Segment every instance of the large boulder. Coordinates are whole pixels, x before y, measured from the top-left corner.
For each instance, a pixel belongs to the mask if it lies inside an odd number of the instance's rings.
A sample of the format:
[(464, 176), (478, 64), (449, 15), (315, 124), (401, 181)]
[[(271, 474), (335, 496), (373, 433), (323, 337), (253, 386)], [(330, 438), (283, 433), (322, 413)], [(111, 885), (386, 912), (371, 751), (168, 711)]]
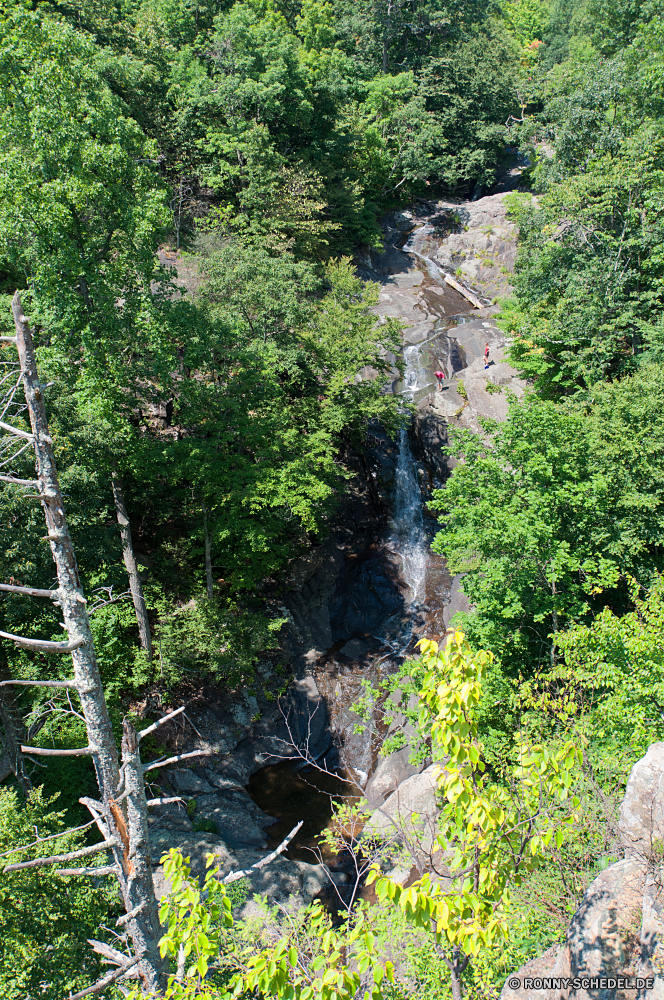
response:
[(168, 771), (168, 778), (169, 782), (176, 792), (188, 795), (195, 795), (201, 793), (210, 793), (214, 791), (213, 787), (205, 778), (201, 777), (192, 770), (185, 768), (179, 768)]
[(189, 860), (193, 875), (198, 878), (202, 877), (206, 870), (206, 859), (211, 853), (228, 864), (233, 863), (233, 856), (219, 836), (209, 833), (194, 833), (186, 834), (166, 829), (157, 829), (150, 832), (150, 845), (154, 873), (153, 878), (156, 894), (159, 899), (167, 887), (161, 859), (171, 848), (180, 850), (184, 858)]
[[(662, 866), (662, 846), (664, 842), (664, 741), (652, 745), (632, 769), (620, 811), (619, 832), (625, 857), (601, 873), (588, 887), (567, 931), (565, 944), (551, 964), (552, 952), (528, 964), (515, 974), (521, 980), (530, 975), (538, 979), (537, 962), (544, 962), (541, 974), (571, 980), (570, 985), (562, 988), (554, 987), (528, 993), (539, 1000), (621, 1000), (628, 997), (640, 1000), (664, 1000), (664, 882)], [(586, 990), (572, 986), (574, 978), (584, 975), (611, 978), (619, 976), (649, 978), (654, 982), (652, 988), (625, 992), (616, 987)], [(511, 990), (507, 982), (501, 994), (502, 1000), (525, 1000), (523, 989)]]
[[(621, 976), (629, 978), (642, 974), (640, 936), (642, 905), (647, 866), (636, 858), (626, 858), (602, 872), (587, 889), (568, 929), (564, 946), (549, 950), (545, 955), (526, 964), (515, 975), (521, 982), (520, 988), (512, 989), (507, 981), (501, 993), (501, 1000), (524, 1000), (531, 996), (540, 1000), (622, 1000), (627, 995), (615, 986), (592, 989), (574, 988), (573, 980), (578, 977), (612, 978)], [(524, 985), (524, 980), (531, 977), (568, 981), (568, 985), (545, 985), (537, 991)], [(647, 1000), (655, 1000), (655, 994), (649, 991)]]
[(434, 764), (426, 768), (422, 773), (413, 775), (402, 782), (372, 814), (364, 827), (364, 836), (377, 836), (407, 844), (419, 854), (430, 854), (437, 831), (438, 803), (437, 776), (440, 771), (440, 765)]
[(248, 846), (262, 848), (267, 846), (264, 830), (272, 821), (250, 797), (244, 789), (235, 788), (216, 794), (197, 797), (195, 819), (214, 823), (218, 833), (227, 843), (239, 848)]
[[(638, 958), (638, 948), (646, 865), (635, 858), (626, 858), (608, 868), (597, 877), (587, 890), (567, 932), (567, 945), (572, 978), (585, 975), (604, 977), (635, 974), (635, 962)], [(577, 990), (574, 995), (576, 1000), (600, 996), (600, 991)], [(607, 993), (603, 1000), (610, 1000)]]
[(365, 795), (370, 806), (376, 808), (384, 803), (387, 797), (399, 787), (408, 779), (422, 772), (428, 764), (411, 764), (410, 759), (413, 750), (408, 745), (386, 757), (380, 759), (365, 788)]
[(516, 988), (511, 988), (507, 983), (501, 993), (501, 1000), (549, 1000), (549, 987), (545, 986), (536, 989), (529, 985), (523, 985), (525, 980), (539, 980), (552, 977), (559, 964), (564, 948), (560, 945), (552, 945), (546, 952), (524, 964), (519, 970), (517, 976), (521, 984)]
[(645, 755), (632, 768), (620, 810), (619, 831), (626, 854), (645, 857), (651, 856), (654, 842), (664, 842), (664, 742), (658, 742), (651, 745)]

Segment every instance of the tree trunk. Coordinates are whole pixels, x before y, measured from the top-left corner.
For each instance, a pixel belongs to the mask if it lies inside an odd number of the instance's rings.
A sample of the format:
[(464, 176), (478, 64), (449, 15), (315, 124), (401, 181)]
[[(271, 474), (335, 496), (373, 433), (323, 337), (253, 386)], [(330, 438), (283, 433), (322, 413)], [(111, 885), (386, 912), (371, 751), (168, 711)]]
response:
[[(40, 382), (38, 376), (30, 328), (17, 291), (12, 304), (17, 336), (16, 340), (22, 371), (25, 394), (33, 435), (39, 485), (51, 549), (56, 566), (59, 585), (59, 603), (70, 640), (82, 639), (82, 644), (72, 651), (74, 677), (83, 713), (103, 804), (109, 824), (113, 820), (119, 840), (127, 814), (127, 807), (115, 801), (122, 789), (116, 744), (106, 704), (89, 624), (85, 599), (79, 577), (77, 562), (64, 510)], [(156, 992), (166, 987), (167, 973), (164, 960), (154, 961), (156, 941), (147, 949), (145, 943), (159, 926), (157, 905), (153, 885), (142, 885), (145, 896), (143, 909), (130, 924), (139, 965), (139, 977), (145, 989)], [(112, 850), (126, 912), (131, 912), (132, 885), (121, 848), (117, 847)], [(143, 846), (144, 864), (150, 867), (150, 856)]]
[(206, 580), (206, 590), (208, 599), (211, 601), (214, 595), (212, 569), (211, 552), (211, 538), (209, 532), (207, 510), (204, 502), (202, 506), (203, 511), (204, 525), (205, 564)]
[(391, 36), (390, 27), (391, 29), (391, 21), (393, 10), (393, 5), (392, 0), (388, 0), (387, 7), (387, 23), (383, 32), (382, 59), (382, 74), (383, 76), (387, 75), (389, 62), (388, 57), (388, 49)]
[(26, 740), (26, 732), (22, 725), (17, 725), (10, 709), (0, 690), (0, 721), (4, 729), (6, 742), (2, 762), (0, 766), (0, 781), (8, 775), (3, 773), (6, 756), (8, 764), (23, 792), (27, 796), (32, 789), (32, 784), (25, 768), (25, 761), (20, 747)]
[(461, 977), (467, 966), (469, 960), (468, 956), (462, 954), (460, 947), (455, 944), (452, 949), (452, 959), (446, 963), (450, 971), (452, 996), (453, 1000), (462, 1000), (462, 986)]
[(149, 661), (153, 655), (150, 625), (137, 563), (133, 548), (130, 523), (124, 497), (122, 481), (119, 472), (115, 468), (112, 473), (112, 487), (117, 519), (120, 529), (123, 557), (129, 580), (129, 583), (139, 629), (141, 645)]
[(550, 648), (550, 664), (552, 669), (555, 667), (557, 659), (556, 646), (556, 634), (558, 630), (558, 617), (556, 605), (556, 598), (557, 592), (555, 579), (551, 582), (552, 602), (552, 640)]
[[(150, 897), (154, 898), (148, 827), (148, 811), (138, 737), (130, 722), (123, 720), (122, 759), (125, 791), (128, 791), (127, 810), (129, 841), (128, 861), (133, 867), (128, 886), (127, 913), (140, 911), (128, 924), (137, 953), (147, 954), (153, 967), (158, 968), (164, 964), (159, 953), (159, 941), (161, 934), (157, 908), (146, 907), (145, 902)], [(137, 943), (140, 939), (140, 953)]]

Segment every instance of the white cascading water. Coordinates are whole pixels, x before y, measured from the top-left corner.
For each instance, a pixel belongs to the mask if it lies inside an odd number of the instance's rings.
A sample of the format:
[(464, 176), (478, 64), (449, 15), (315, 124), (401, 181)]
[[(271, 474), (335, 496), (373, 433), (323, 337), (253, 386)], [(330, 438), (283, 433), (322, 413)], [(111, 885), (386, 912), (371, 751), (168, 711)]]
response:
[[(393, 542), (402, 560), (402, 575), (409, 589), (409, 602), (413, 607), (422, 603), (425, 597), (426, 571), (428, 556), (428, 542), (424, 528), (420, 487), (417, 467), (411, 450), (407, 429), (402, 429), (400, 433), (396, 478), (396, 490), (392, 534)], [(425, 387), (428, 375), (421, 362), (421, 355), (418, 346), (412, 345), (404, 349), (405, 370), (404, 375), (405, 388), (403, 392), (406, 399), (412, 401), (417, 390)]]

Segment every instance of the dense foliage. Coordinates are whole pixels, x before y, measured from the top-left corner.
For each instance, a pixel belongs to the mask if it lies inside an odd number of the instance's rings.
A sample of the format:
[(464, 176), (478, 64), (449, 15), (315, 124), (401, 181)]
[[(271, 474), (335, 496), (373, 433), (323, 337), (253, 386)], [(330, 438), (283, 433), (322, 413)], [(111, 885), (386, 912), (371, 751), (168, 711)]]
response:
[[(102, 967), (97, 956), (92, 953), (86, 939), (99, 936), (99, 924), (110, 917), (109, 910), (115, 902), (110, 879), (103, 879), (97, 888), (87, 878), (71, 877), (64, 880), (53, 873), (55, 865), (3, 875), (0, 890), (0, 991), (7, 1000), (23, 1000), (30, 995), (54, 1000), (86, 986), (99, 975)], [(66, 827), (54, 797), (46, 798), (38, 788), (26, 802), (20, 802), (16, 790), (3, 787), (0, 791), (0, 851), (4, 865), (75, 850), (83, 845), (83, 835), (79, 833), (58, 836)], [(34, 845), (36, 838), (46, 842), (38, 843), (26, 853), (25, 846)]]
[[(0, 12), (0, 324), (10, 333), (9, 295), (18, 287), (32, 321), (54, 445), (111, 715), (116, 726), (136, 699), (209, 678), (228, 689), (252, 682), (257, 657), (279, 646), (279, 591), (289, 562), (326, 537), (373, 425), (393, 435), (407, 418), (385, 387), (400, 351), (400, 325), (376, 319), (377, 288), (357, 277), (353, 261), (381, 243), (381, 213), (431, 196), (477, 197), (519, 150), (530, 163), (509, 206), (520, 232), (514, 291), (498, 317), (528, 392), (511, 400), (507, 421), (457, 436), (450, 449), (460, 461), (431, 504), (443, 527), (435, 542), (472, 603), (449, 649), (428, 647), (390, 683), (419, 733), (411, 749), (451, 759), (440, 781), (442, 834), (462, 874), (446, 894), (426, 876), (408, 890), (376, 873), (377, 905), (360, 905), (337, 924), (319, 908), (286, 919), (265, 907), (253, 921), (233, 926), (222, 886), (202, 895), (180, 857), (170, 856), (174, 892), (163, 901), (164, 954), (193, 956), (184, 981), (171, 983), (171, 995), (288, 997), (373, 995), (391, 1000), (494, 996), (506, 974), (561, 935), (585, 887), (615, 849), (615, 806), (631, 764), (662, 731), (664, 412), (664, 60), (662, 0), (156, 0), (10, 0)], [(11, 998), (58, 997), (87, 985), (101, 972), (85, 938), (109, 938), (116, 900), (106, 885), (56, 877), (49, 867), (0, 877), (1, 993)], [(91, 764), (69, 758), (46, 766), (38, 789), (24, 799), (11, 783), (0, 789), (0, 854), (9, 859), (36, 838), (37, 852), (77, 848), (90, 833), (61, 834), (95, 780)], [(54, 576), (40, 511), (7, 483), (0, 485), (2, 580), (51, 588)], [(3, 705), (52, 746), (80, 747), (84, 725), (70, 704), (39, 691), (3, 694)], [(122, 482), (156, 656), (141, 649), (118, 530), (111, 480)], [(62, 638), (57, 608), (3, 593), (0, 625), (5, 632)], [(68, 664), (3, 643), (0, 676), (67, 677)], [(4, 472), (33, 475), (27, 451)], [(13, 346), (1, 346), (0, 366), (12, 370)]]

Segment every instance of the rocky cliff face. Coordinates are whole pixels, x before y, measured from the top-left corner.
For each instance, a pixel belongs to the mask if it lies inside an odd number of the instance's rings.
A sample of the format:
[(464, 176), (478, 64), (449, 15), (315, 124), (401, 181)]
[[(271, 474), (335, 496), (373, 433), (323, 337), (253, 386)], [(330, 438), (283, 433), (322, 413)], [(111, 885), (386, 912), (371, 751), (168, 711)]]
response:
[[(589, 886), (568, 928), (565, 942), (528, 963), (513, 975), (523, 983), (518, 989), (511, 988), (508, 981), (501, 994), (501, 1000), (663, 1000), (664, 989), (664, 741), (652, 745), (644, 757), (632, 769), (620, 811), (619, 829), (621, 846), (624, 857), (601, 873)], [(573, 980), (578, 977), (604, 977), (610, 985), (582, 986), (551, 984), (548, 980)], [(652, 981), (652, 985), (626, 989), (614, 982), (619, 978)]]
[[(431, 799), (426, 814), (435, 814), (435, 801), (422, 766), (410, 765), (408, 748), (375, 763), (373, 740), (355, 734), (356, 717), (350, 707), (360, 693), (359, 684), (382, 658), (391, 634), (398, 638), (402, 620), (408, 617), (399, 556), (389, 529), (398, 457), (397, 445), (375, 426), (365, 456), (350, 456), (356, 475), (343, 508), (331, 523), (328, 539), (291, 563), (273, 607), (290, 620), (283, 656), (293, 680), (286, 697), (275, 700), (274, 663), (259, 664), (254, 688), (228, 697), (205, 691), (186, 708), (197, 738), (188, 731), (174, 741), (174, 749), (203, 749), (207, 754), (190, 769), (176, 769), (163, 776), (165, 794), (179, 793), (184, 801), (152, 810), (151, 839), (155, 863), (167, 847), (180, 846), (199, 873), (208, 851), (222, 859), (225, 867), (247, 868), (265, 854), (272, 817), (260, 810), (248, 793), (249, 778), (266, 765), (295, 754), (294, 743), (318, 760), (339, 745), (372, 803), (406, 808), (415, 789)], [(376, 315), (398, 317), (404, 324), (404, 348), (418, 356), (421, 376), (413, 438), (427, 465), (442, 481), (454, 463), (441, 452), (455, 426), (481, 431), (480, 417), (506, 418), (508, 388), (520, 394), (524, 389), (505, 359), (505, 339), (492, 320), (497, 308), (492, 300), (510, 293), (509, 277), (516, 251), (514, 227), (507, 219), (503, 195), (466, 203), (440, 202), (420, 205), (408, 212), (393, 213), (385, 221), (385, 250), (367, 255), (363, 274), (381, 284)], [(293, 894), (306, 901), (325, 883), (320, 867), (282, 857), (251, 875), (252, 891), (280, 901)], [(433, 580), (425, 601), (438, 629), (466, 604), (458, 579), (450, 581), (443, 566)], [(443, 364), (447, 377), (439, 392), (433, 372)], [(485, 343), (490, 347), (489, 366), (484, 365)], [(163, 871), (157, 870), (156, 882), (163, 889)]]

